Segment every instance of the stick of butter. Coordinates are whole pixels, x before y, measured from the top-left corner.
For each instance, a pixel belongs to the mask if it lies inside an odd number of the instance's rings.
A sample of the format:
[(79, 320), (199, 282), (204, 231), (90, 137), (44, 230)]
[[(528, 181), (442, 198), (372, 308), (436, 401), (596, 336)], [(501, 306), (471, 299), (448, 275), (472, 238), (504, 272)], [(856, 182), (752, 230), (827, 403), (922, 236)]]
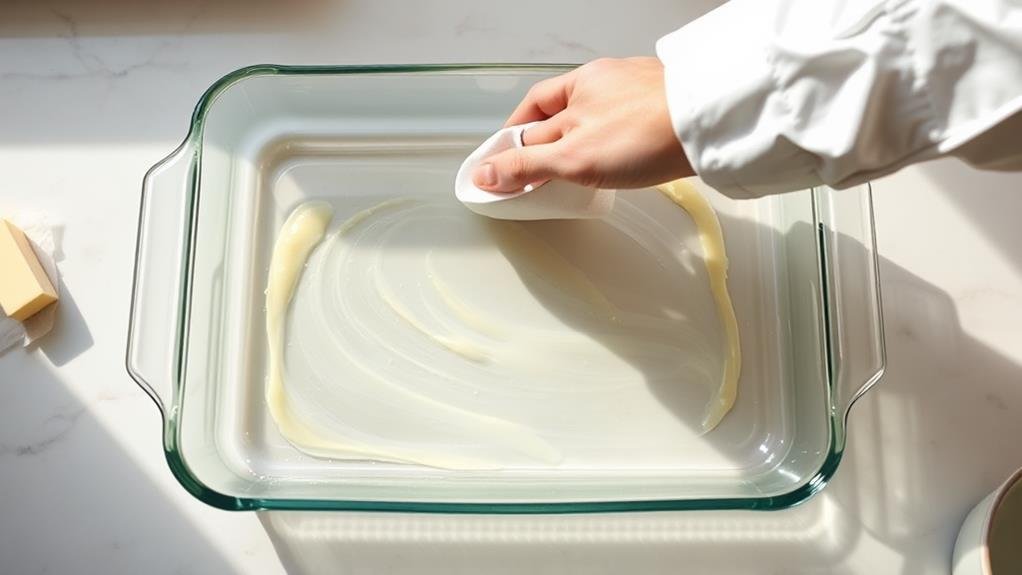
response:
[(7, 315), (19, 321), (23, 321), (58, 299), (57, 293), (42, 267), (29, 241), (23, 232), (6, 219), (0, 219), (0, 306)]

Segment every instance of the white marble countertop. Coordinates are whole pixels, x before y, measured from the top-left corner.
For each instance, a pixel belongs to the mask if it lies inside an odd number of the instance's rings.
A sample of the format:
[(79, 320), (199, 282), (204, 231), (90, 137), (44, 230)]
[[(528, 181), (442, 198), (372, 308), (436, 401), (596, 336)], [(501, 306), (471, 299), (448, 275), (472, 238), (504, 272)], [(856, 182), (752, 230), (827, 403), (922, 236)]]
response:
[(124, 371), (124, 351), (140, 182), (145, 171), (180, 142), (194, 101), (209, 84), (228, 71), (250, 64), (584, 61), (600, 55), (650, 54), (655, 38), (708, 9), (716, 1), (552, 2), (529, 0), (490, 6), (468, 0), (409, 2), (394, 0), (66, 0), (31, 2), (0, 2), (0, 213), (43, 212), (62, 228), (62, 302), (57, 332), (33, 352), (16, 351), (0, 357), (0, 574), (12, 573), (505, 573), (736, 572), (761, 573), (947, 573), (956, 528), (970, 507), (1022, 463), (1022, 229), (1022, 175), (982, 174), (950, 161), (914, 168), (875, 184), (889, 352), (889, 374), (853, 411), (849, 451), (832, 484), (807, 504), (785, 512), (673, 513), (616, 517), (614, 524), (599, 516), (557, 518), (542, 525), (556, 543), (544, 543), (529, 533), (536, 519), (414, 518), (400, 515), (231, 513), (209, 508), (189, 496), (170, 475), (161, 451), (158, 412)]

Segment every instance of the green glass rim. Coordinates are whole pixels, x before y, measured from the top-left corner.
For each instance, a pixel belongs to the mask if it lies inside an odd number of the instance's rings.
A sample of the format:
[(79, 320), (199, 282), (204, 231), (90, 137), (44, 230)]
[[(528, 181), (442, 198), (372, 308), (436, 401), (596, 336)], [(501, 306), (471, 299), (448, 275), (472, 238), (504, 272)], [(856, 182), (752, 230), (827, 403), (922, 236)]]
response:
[[(190, 159), (184, 255), (182, 293), (179, 301), (178, 344), (175, 349), (174, 396), (166, 406), (131, 363), (134, 313), (129, 313), (126, 367), (130, 376), (153, 400), (163, 417), (163, 450), (170, 469), (181, 485), (200, 501), (220, 509), (238, 511), (275, 510), (363, 511), (474, 514), (548, 514), (704, 510), (783, 510), (803, 503), (821, 490), (837, 470), (845, 448), (848, 408), (882, 376), (886, 363), (884, 352), (879, 371), (862, 386), (842, 412), (835, 403), (836, 376), (831, 345), (831, 319), (826, 305), (821, 306), (826, 346), (827, 399), (830, 406), (829, 447), (821, 466), (806, 482), (782, 494), (758, 497), (544, 502), (441, 502), (281, 498), (245, 498), (221, 493), (208, 487), (191, 471), (180, 451), (179, 407), (183, 388), (179, 375), (184, 372), (191, 293), (191, 262), (194, 256), (203, 124), (210, 106), (221, 92), (236, 82), (257, 76), (296, 75), (399, 74), (405, 73), (562, 72), (575, 68), (578, 64), (489, 64), (371, 65), (252, 65), (228, 73), (212, 84), (200, 97), (193, 111), (188, 134), (176, 149), (147, 172), (145, 180), (159, 167), (189, 149)], [(140, 261), (138, 256), (144, 233), (143, 220), (145, 201), (143, 197), (136, 240), (136, 257), (131, 299), (133, 310), (139, 278)], [(823, 233), (815, 237), (823, 293), (827, 288), (827, 279), (822, 276), (827, 261)], [(867, 186), (869, 221), (873, 223), (872, 193)], [(820, 227), (814, 193), (814, 219)]]

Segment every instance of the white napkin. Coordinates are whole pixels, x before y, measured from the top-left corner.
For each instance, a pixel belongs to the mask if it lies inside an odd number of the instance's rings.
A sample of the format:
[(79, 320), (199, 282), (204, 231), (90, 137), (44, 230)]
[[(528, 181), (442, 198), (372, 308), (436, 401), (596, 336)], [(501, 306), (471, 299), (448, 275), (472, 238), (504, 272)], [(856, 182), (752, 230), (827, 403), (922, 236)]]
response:
[(525, 124), (502, 129), (491, 136), (464, 161), (456, 175), (455, 190), (456, 197), (467, 207), (476, 213), (496, 219), (519, 220), (568, 219), (599, 218), (608, 214), (614, 205), (615, 191), (590, 188), (559, 180), (553, 180), (535, 185), (530, 185), (519, 191), (508, 193), (496, 193), (483, 190), (475, 186), (472, 181), (474, 169), (491, 155), (510, 149), (523, 146), (522, 134), (533, 124)]
[[(37, 215), (19, 215), (21, 216), (8, 218), (25, 233), (41, 265), (58, 294), (60, 290), (58, 270), (55, 261), (58, 250), (53, 226), (50, 225), (45, 216)], [(55, 321), (58, 301), (44, 308), (29, 318), (23, 323), (6, 316), (0, 309), (0, 353), (19, 344), (27, 347), (51, 331)]]

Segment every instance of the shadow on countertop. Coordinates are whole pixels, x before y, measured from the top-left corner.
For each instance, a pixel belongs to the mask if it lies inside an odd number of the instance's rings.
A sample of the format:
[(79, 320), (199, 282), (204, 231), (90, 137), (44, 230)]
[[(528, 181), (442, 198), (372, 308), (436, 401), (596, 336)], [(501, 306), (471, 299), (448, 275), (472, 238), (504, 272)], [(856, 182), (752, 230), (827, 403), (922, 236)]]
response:
[[(41, 358), (40, 351), (55, 365), (70, 361), (94, 344), (90, 332), (71, 295), (65, 287), (55, 329), (40, 342), (41, 350), (14, 349), (0, 357), (0, 520), (0, 573), (137, 573), (142, 564), (148, 573), (233, 573), (237, 572), (186, 515), (119, 444), (89, 407), (78, 398), (104, 381), (65, 381)], [(153, 454), (161, 454), (157, 411), (121, 370), (123, 392), (107, 400), (135, 404), (153, 415), (144, 433), (151, 435)]]
[[(684, 565), (696, 572), (726, 565), (728, 573), (853, 573), (843, 562), (860, 547), (864, 535), (878, 539), (891, 553), (875, 560), (881, 565), (894, 565), (904, 575), (947, 572), (955, 534), (968, 509), (1022, 463), (1022, 418), (1005, 415), (1022, 412), (1022, 365), (968, 335), (963, 328), (951, 296), (886, 258), (881, 258), (889, 358), (886, 377), (852, 409), (848, 451), (834, 479), (822, 493), (794, 509), (774, 512), (692, 512), (523, 517), (345, 513), (259, 512), (260, 518), (289, 573), (301, 575), (333, 570), (373, 573), (675, 573)], [(973, 473), (939, 473), (948, 466), (977, 470)], [(905, 447), (892, 454), (886, 448), (894, 437)], [(887, 222), (881, 213), (878, 224), (882, 247)]]
[[(967, 510), (1022, 462), (1022, 418), (1004, 417), (1004, 413), (1022, 413), (1022, 367), (964, 334), (948, 296), (898, 266), (884, 260), (881, 271), (886, 291), (889, 365), (886, 377), (852, 409), (849, 450), (831, 485), (809, 502), (790, 510), (771, 512), (690, 512), (608, 515), (519, 517), (283, 512), (258, 513), (289, 573), (297, 575), (320, 573), (326, 568), (369, 573), (676, 573), (679, 565), (703, 566), (728, 565), (728, 573), (764, 573), (763, 566), (785, 565), (778, 573), (852, 573), (839, 565), (857, 546), (862, 524), (872, 534), (904, 555), (903, 575), (947, 572), (954, 536)], [(947, 554), (912, 553), (918, 538), (934, 533)], [(978, 473), (965, 477), (918, 475), (948, 465), (974, 467)], [(919, 447), (892, 454), (884, 453), (890, 436), (905, 436), (905, 444)], [(951, 497), (958, 499), (950, 516), (932, 501)], [(967, 372), (960, 365), (984, 366), (981, 373)], [(990, 462), (990, 450), (1001, 455)]]

